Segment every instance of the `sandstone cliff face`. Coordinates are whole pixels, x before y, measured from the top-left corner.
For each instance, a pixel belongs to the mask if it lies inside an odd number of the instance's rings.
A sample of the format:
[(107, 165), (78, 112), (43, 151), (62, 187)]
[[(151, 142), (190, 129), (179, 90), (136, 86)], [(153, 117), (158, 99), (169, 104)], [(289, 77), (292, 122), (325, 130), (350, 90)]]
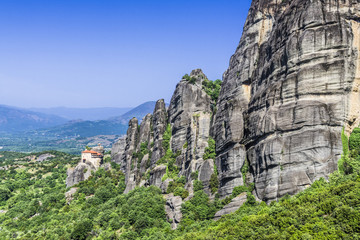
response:
[[(172, 153), (177, 155), (176, 164), (179, 170), (178, 177), (185, 176), (187, 183), (185, 187), (192, 193), (192, 184), (191, 173), (196, 171), (200, 172), (198, 179), (204, 181), (205, 191), (210, 194), (209, 185), (210, 178), (214, 170), (214, 160), (210, 159), (205, 161), (202, 159), (209, 140), (211, 126), (212, 114), (211, 104), (215, 104), (204, 90), (202, 83), (208, 77), (198, 68), (190, 73), (191, 82), (187, 79), (182, 79), (176, 88), (170, 103), (169, 109), (167, 110), (163, 99), (157, 101), (153, 114), (149, 114), (143, 118), (140, 127), (136, 118), (130, 120), (127, 134), (125, 147), (121, 146), (122, 142), (120, 140), (113, 148), (113, 155), (112, 160), (120, 164), (122, 169), (125, 173), (127, 186), (125, 192), (132, 190), (136, 185), (154, 185), (162, 188), (164, 193), (166, 193), (167, 186), (172, 179), (162, 179), (166, 173), (167, 167), (165, 163), (159, 164), (158, 162), (165, 154), (168, 149), (164, 149), (163, 138), (168, 125), (170, 126), (170, 137), (169, 148)], [(147, 143), (147, 150), (144, 151), (144, 143)]]
[(182, 202), (183, 204), (182, 198), (178, 196), (173, 196), (171, 193), (170, 195), (166, 197), (166, 202), (165, 209), (167, 217), (167, 220), (171, 222), (171, 225), (172, 229), (176, 229), (182, 218), (181, 208)]
[(165, 103), (166, 102), (162, 99), (157, 101), (153, 114), (152, 122), (153, 130), (153, 145), (151, 161), (151, 166), (153, 167), (155, 166), (157, 161), (165, 154), (165, 151), (162, 146), (163, 136), (164, 133), (167, 125), (167, 113)]
[(121, 138), (118, 141), (112, 145), (111, 153), (111, 157), (112, 161), (118, 164), (121, 164), (123, 155), (125, 151), (126, 143), (126, 136)]
[[(210, 136), (216, 140), (216, 165), (220, 184), (218, 192), (221, 198), (230, 195), (234, 187), (244, 184), (243, 178), (249, 183), (255, 183), (255, 194), (260, 199), (268, 202), (279, 198), (287, 194), (294, 194), (302, 190), (321, 177), (327, 178), (330, 173), (337, 169), (337, 162), (342, 151), (341, 136), (342, 127), (347, 134), (360, 123), (360, 1), (300, 0), (289, 1), (271, 0), (254, 0), (251, 6), (240, 43), (230, 61), (230, 66), (224, 74), (222, 88), (215, 108), (211, 107), (215, 104), (202, 85), (206, 77), (200, 69), (192, 71), (189, 77), (182, 79), (177, 86), (167, 111), (163, 100), (158, 101), (152, 116), (145, 116), (139, 129), (137, 120), (130, 121), (125, 150), (121, 152), (122, 156), (121, 165), (127, 176), (127, 191), (140, 183), (144, 185), (155, 185), (162, 188), (164, 194), (171, 179), (162, 179), (167, 172), (167, 165), (156, 164), (166, 155), (163, 143), (167, 125), (171, 126), (170, 150), (176, 157), (176, 166), (180, 169), (177, 177), (185, 176), (186, 180), (185, 188), (192, 194), (192, 182), (191, 173), (198, 172), (198, 179), (204, 182), (204, 190), (210, 195), (209, 182), (215, 167), (212, 159), (203, 160), (203, 156)], [(149, 152), (140, 160), (134, 160), (133, 153), (141, 151), (141, 145), (147, 141)], [(245, 164), (249, 165), (249, 172), (243, 177), (241, 170)]]
[[(147, 114), (142, 120), (140, 126), (138, 125), (138, 121), (135, 117), (129, 121), (129, 126), (125, 140), (126, 144), (124, 150), (119, 146), (120, 142), (118, 142), (114, 149), (112, 160), (121, 165), (121, 169), (125, 174), (126, 185), (125, 194), (139, 185), (155, 185), (161, 188), (161, 178), (165, 173), (166, 167), (158, 168), (155, 163), (166, 153), (162, 146), (162, 138), (167, 125), (167, 114), (164, 100), (160, 99), (156, 104), (153, 115)], [(150, 175), (150, 179), (145, 179), (145, 174), (147, 171)], [(147, 152), (142, 152), (144, 151), (144, 146)], [(119, 160), (119, 155), (122, 158)]]
[(132, 170), (134, 170), (134, 165), (135, 165), (133, 157), (133, 153), (136, 151), (139, 138), (138, 120), (136, 118), (132, 118), (129, 122), (129, 127), (127, 131), (126, 145), (121, 164), (121, 168), (125, 174), (126, 187), (125, 192), (126, 193), (133, 189), (135, 187), (136, 183), (136, 177)]
[[(177, 158), (177, 164), (181, 169), (180, 174), (185, 176), (189, 179), (191, 173), (200, 169), (204, 161), (202, 160), (205, 148), (208, 146), (208, 140), (210, 135), (211, 119), (211, 99), (202, 88), (202, 82), (207, 78), (203, 72), (199, 69), (191, 71), (190, 77), (196, 80), (193, 84), (184, 79), (178, 84), (171, 100), (168, 112), (169, 118), (169, 122), (172, 128), (171, 148), (174, 153), (181, 153)], [(211, 176), (212, 172), (207, 173)]]
[(75, 168), (71, 168), (67, 169), (67, 173), (66, 186), (69, 187), (70, 187), (78, 183), (87, 179), (91, 176), (91, 171), (96, 171), (97, 169), (91, 164), (84, 163), (80, 162)]
[(229, 68), (224, 75), (224, 81), (219, 99), (214, 129), (216, 139), (218, 156), (216, 161), (220, 174), (221, 185), (219, 193), (223, 196), (229, 194), (233, 187), (242, 182), (240, 168), (247, 157), (255, 184), (256, 192), (259, 198), (266, 201), (275, 200), (286, 194), (293, 194), (303, 189), (320, 177), (326, 177), (337, 168), (337, 162), (341, 153), (341, 130), (344, 125), (348, 131), (359, 122), (358, 70), (359, 28), (359, 1), (280, 1), (266, 1), (258, 0), (253, 2), (238, 49), (231, 59)]
[(152, 122), (152, 116), (151, 114), (147, 114), (143, 119), (140, 125), (139, 134), (139, 142), (137, 146), (137, 151), (139, 151), (142, 143), (147, 143), (149, 144), (152, 140), (151, 134)]

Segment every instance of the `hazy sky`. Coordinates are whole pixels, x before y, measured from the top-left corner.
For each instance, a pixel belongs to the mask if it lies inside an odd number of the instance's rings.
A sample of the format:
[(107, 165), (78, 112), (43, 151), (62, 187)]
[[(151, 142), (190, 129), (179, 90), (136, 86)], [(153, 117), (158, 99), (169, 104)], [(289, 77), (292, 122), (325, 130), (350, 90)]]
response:
[(205, 74), (211, 79), (221, 78), (228, 66), (230, 57), (234, 53), (241, 36), (242, 30), (251, 1), (247, 0), (154, 0), (150, 1), (94, 0), (0, 0), (0, 104), (24, 107), (52, 107), (57, 106), (80, 107), (132, 107), (146, 101), (164, 98), (168, 103), (176, 85), (183, 75), (196, 68), (202, 68)]

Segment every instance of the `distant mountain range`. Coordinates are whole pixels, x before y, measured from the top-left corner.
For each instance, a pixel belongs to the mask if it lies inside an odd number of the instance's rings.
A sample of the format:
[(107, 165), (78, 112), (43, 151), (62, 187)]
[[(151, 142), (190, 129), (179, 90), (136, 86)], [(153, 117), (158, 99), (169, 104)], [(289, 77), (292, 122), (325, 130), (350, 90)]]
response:
[(138, 118), (140, 120), (147, 114), (152, 112), (155, 106), (156, 102), (154, 101), (150, 101), (142, 104), (127, 112), (120, 116), (110, 118), (106, 120), (90, 121), (72, 121), (65, 124), (49, 128), (44, 129), (36, 130), (37, 134), (46, 135), (53, 137), (90, 137), (100, 135), (121, 135), (126, 134), (127, 129), (129, 120), (134, 117)]
[(93, 121), (100, 120), (104, 120), (112, 117), (119, 116), (131, 110), (133, 108), (115, 108), (111, 107), (95, 108), (76, 108), (60, 107), (56, 107), (54, 108), (29, 108), (30, 111), (47, 114), (60, 116), (61, 117), (70, 120), (80, 119), (85, 120)]
[(15, 132), (29, 131), (41, 128), (47, 128), (63, 124), (69, 121), (68, 120), (59, 116), (41, 113), (4, 105), (0, 105), (0, 132), (14, 133)]
[[(143, 117), (148, 113), (152, 113), (156, 103), (155, 101), (149, 101), (142, 104), (122, 114), (122, 115), (101, 120), (92, 121), (88, 120), (69, 120), (63, 117), (51, 114), (41, 113), (9, 106), (0, 105), (0, 149), (4, 150), (21, 151), (26, 152), (48, 150), (62, 150), (74, 153), (81, 149), (87, 144), (96, 141), (105, 145), (105, 147), (110, 147), (113, 142), (122, 135), (126, 134), (129, 120), (134, 117), (138, 118), (140, 122)], [(92, 118), (89, 113), (99, 114), (93, 118), (108, 117), (112, 110), (105, 108), (106, 114), (101, 115), (101, 109), (88, 109), (88, 112), (84, 111), (78, 114), (72, 113), (73, 109), (66, 109), (56, 112), (55, 108), (50, 110), (43, 109), (42, 111), (49, 113), (53, 112), (68, 117), (70, 116), (79, 117), (81, 114), (87, 118)], [(115, 112), (122, 109), (113, 109)]]
[(134, 117), (136, 117), (139, 121), (140, 122), (145, 115), (149, 113), (153, 113), (156, 102), (157, 101), (148, 101), (150, 102), (146, 102), (136, 107), (131, 110), (120, 116), (114, 117), (107, 119), (110, 121), (116, 122), (120, 122), (127, 125), (129, 120)]

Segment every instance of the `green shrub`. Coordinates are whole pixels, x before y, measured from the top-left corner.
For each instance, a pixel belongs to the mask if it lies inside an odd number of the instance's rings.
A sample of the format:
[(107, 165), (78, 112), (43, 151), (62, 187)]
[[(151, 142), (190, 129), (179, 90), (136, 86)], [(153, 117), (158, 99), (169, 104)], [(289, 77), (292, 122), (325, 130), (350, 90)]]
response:
[(246, 183), (246, 174), (247, 174), (249, 170), (249, 166), (247, 161), (245, 158), (244, 164), (241, 169), (242, 176), (243, 178), (243, 182), (245, 186)]
[(355, 128), (351, 134), (349, 140), (349, 149), (352, 150), (360, 150), (360, 128)]
[(191, 172), (191, 179), (193, 180), (197, 180), (198, 178), (198, 171), (194, 172)]
[(232, 192), (232, 198), (234, 198), (238, 196), (240, 194), (244, 192), (248, 192), (250, 190), (245, 186), (237, 186), (236, 188), (235, 186)]
[(214, 173), (211, 175), (210, 182), (210, 186), (211, 192), (212, 194), (216, 193), (218, 189), (219, 183), (218, 177), (216, 173)]
[(186, 179), (185, 176), (182, 176), (175, 181), (180, 184), (185, 184), (186, 183)]
[(175, 192), (173, 191), (177, 188), (183, 188), (186, 182), (186, 180), (184, 176), (180, 177), (181, 178), (174, 177), (175, 181), (173, 181), (169, 182), (168, 188), (167, 189), (167, 193)]
[(359, 172), (360, 170), (360, 157), (359, 153), (360, 151), (359, 147), (360, 143), (360, 128), (355, 128), (353, 132), (351, 134), (349, 140), (345, 134), (343, 128), (341, 137), (343, 146), (343, 153), (340, 160), (338, 162), (338, 169), (341, 174), (351, 174), (355, 172)]
[(75, 225), (74, 229), (71, 234), (71, 239), (81, 240), (85, 240), (87, 237), (89, 233), (92, 229), (93, 225), (91, 220), (87, 219), (86, 219), (79, 222)]
[(196, 82), (196, 78), (195, 77), (191, 77), (187, 74), (185, 74), (182, 79), (184, 79), (192, 84), (195, 84)]
[(216, 209), (215, 205), (211, 202), (210, 201), (208, 196), (205, 192), (201, 190), (194, 193), (194, 196), (190, 200), (185, 202), (182, 206), (181, 211), (183, 215), (183, 221), (181, 222), (182, 228), (186, 225), (189, 220), (195, 221), (200, 220), (212, 219), (217, 209)]
[(11, 196), (11, 192), (8, 188), (4, 186), (0, 186), (0, 202), (3, 201), (4, 201), (8, 200)]
[(193, 186), (194, 188), (194, 192), (201, 190), (204, 188), (203, 183), (202, 181), (198, 180), (194, 180), (194, 186)]
[(204, 91), (210, 96), (212, 100), (216, 103), (218, 99), (220, 93), (222, 81), (218, 79), (214, 81), (211, 81), (207, 79), (205, 79), (202, 83)]
[(215, 140), (213, 138), (209, 137), (208, 142), (208, 147), (205, 148), (205, 151), (203, 157), (204, 160), (211, 159), (215, 159), (216, 155), (215, 150)]
[(189, 192), (182, 187), (177, 187), (174, 191), (174, 196), (179, 196), (183, 198), (181, 199), (185, 199), (187, 196), (188, 198)]
[(162, 145), (165, 151), (167, 151), (170, 147), (170, 142), (172, 133), (171, 130), (171, 126), (172, 125), (168, 124), (165, 131), (163, 135), (163, 138)]

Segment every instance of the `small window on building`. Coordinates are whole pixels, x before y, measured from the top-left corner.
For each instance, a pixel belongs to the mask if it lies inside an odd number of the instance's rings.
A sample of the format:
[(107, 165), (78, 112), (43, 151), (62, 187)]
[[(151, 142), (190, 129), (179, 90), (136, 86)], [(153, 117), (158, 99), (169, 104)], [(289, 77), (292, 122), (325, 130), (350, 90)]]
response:
[(83, 163), (87, 162), (86, 161), (86, 159), (83, 159)]

